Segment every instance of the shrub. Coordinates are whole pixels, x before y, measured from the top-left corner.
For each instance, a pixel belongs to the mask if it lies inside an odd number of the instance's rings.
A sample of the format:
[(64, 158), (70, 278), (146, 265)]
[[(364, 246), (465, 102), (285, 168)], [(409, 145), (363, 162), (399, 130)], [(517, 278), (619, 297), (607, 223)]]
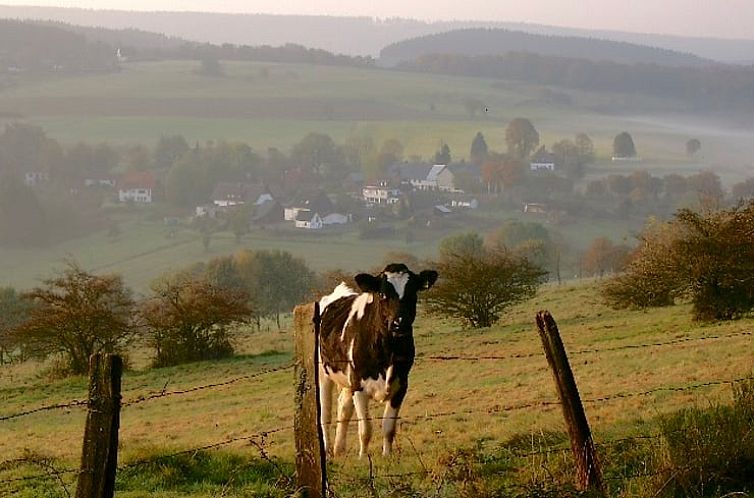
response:
[(220, 286), (202, 278), (196, 278), (184, 274), (171, 279), (167, 279), (154, 286), (155, 296), (143, 303), (140, 311), (140, 315), (149, 334), (151, 343), (155, 350), (154, 365), (160, 367), (195, 361), (221, 358), (232, 355), (233, 349), (230, 334), (232, 325), (249, 319), (251, 315), (247, 294), (242, 289)]
[(641, 243), (625, 274), (609, 282), (605, 287), (606, 301), (616, 307), (634, 306), (642, 307), (672, 304), (675, 298), (691, 298), (695, 318), (699, 320), (736, 319), (754, 308), (754, 230), (754, 201), (748, 205), (701, 214), (688, 210), (680, 210), (670, 222), (651, 226), (642, 234)]
[(441, 257), (436, 266), (442, 278), (426, 298), (430, 312), (441, 315), (464, 319), (472, 328), (490, 327), (498, 321), (503, 310), (513, 304), (533, 296), (537, 288), (544, 280), (546, 273), (526, 259), (515, 256), (503, 248), (481, 248), (476, 245), (454, 253), (451, 249), (455, 244), (441, 244)]

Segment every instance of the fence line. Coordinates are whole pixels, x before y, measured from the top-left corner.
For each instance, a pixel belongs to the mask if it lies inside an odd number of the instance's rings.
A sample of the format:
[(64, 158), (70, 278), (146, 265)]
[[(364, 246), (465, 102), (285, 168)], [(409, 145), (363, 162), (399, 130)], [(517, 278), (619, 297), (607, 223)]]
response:
[(178, 395), (182, 395), (204, 390), (222, 387), (234, 384), (243, 381), (250, 380), (272, 373), (288, 370), (293, 368), (293, 364), (288, 364), (247, 375), (237, 377), (226, 381), (198, 386), (179, 390), (167, 391), (164, 390), (160, 392), (148, 394), (144, 394), (122, 403), (123, 408), (162, 398)]
[[(630, 344), (626, 345), (602, 348), (590, 348), (570, 351), (568, 356), (637, 349), (675, 345), (689, 342), (715, 340), (754, 335), (754, 332), (743, 331), (729, 334), (712, 335), (697, 337), (680, 338), (667, 341), (637, 344)], [(505, 355), (424, 355), (420, 354), (416, 356), (417, 360), (446, 361), (453, 361), (502, 360), (521, 359), (542, 358), (542, 352), (536, 353), (525, 353)]]
[[(246, 380), (250, 380), (268, 374), (293, 368), (293, 363), (234, 378), (227, 381), (215, 383), (178, 390), (153, 393), (139, 395), (122, 403), (122, 408), (170, 396), (187, 394), (198, 391), (231, 385)], [(591, 348), (572, 351), (569, 355), (592, 354), (597, 353), (675, 345), (689, 342), (725, 339), (746, 336), (753, 336), (754, 332), (743, 331), (734, 333), (674, 339), (669, 341), (627, 345), (603, 348)], [(539, 358), (543, 355), (539, 353), (526, 353), (506, 355), (480, 355), (476, 356), (452, 355), (417, 355), (417, 360), (444, 361), (470, 361), (501, 360)], [(87, 405), (87, 400), (73, 400), (69, 402), (43, 406), (16, 413), (0, 416), (0, 422), (46, 411)], [(722, 381), (721, 384), (730, 383), (736, 381)], [(591, 401), (600, 401), (600, 397)]]

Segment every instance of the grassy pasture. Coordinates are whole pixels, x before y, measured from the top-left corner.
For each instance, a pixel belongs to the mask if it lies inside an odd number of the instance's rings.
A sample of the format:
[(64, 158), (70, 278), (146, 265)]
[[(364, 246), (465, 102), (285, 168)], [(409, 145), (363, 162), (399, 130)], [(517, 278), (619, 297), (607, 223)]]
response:
[[(644, 312), (608, 310), (601, 303), (597, 284), (587, 283), (546, 287), (532, 300), (511, 310), (502, 323), (486, 331), (463, 330), (454, 323), (420, 315), (415, 326), (418, 354), (397, 440), (397, 454), (388, 461), (376, 456), (373, 461), (376, 476), (426, 470), (442, 475), (451, 455), (463, 448), (480, 448), (492, 455), (504, 453), (505, 443), (527, 450), (536, 450), (543, 434), (562, 442), (563, 420), (556, 405), (507, 410), (520, 404), (536, 404), (557, 399), (532, 320), (536, 310), (549, 309), (559, 324), (597, 442), (657, 432), (656, 417), (682, 407), (730, 399), (729, 385), (624, 397), (597, 402), (588, 400), (623, 393), (639, 393), (659, 387), (679, 387), (751, 376), (752, 352), (752, 319), (706, 326), (690, 321), (688, 305)], [(287, 370), (213, 389), (168, 397), (123, 408), (121, 426), (121, 464), (226, 440), (292, 424), (293, 397), (291, 372)], [(237, 357), (226, 361), (199, 363), (170, 369), (144, 370), (149, 352), (142, 350), (133, 353), (134, 370), (124, 375), (124, 401), (136, 399), (141, 395), (227, 381), (289, 362), (291, 353), (291, 331), (244, 331)], [(0, 444), (7, 459), (29, 451), (51, 457), (58, 467), (76, 467), (85, 413), (75, 408), (68, 411), (52, 411), (0, 423)], [(48, 380), (41, 365), (2, 366), (0, 391), (4, 400), (1, 415), (27, 408), (85, 397), (85, 379)], [(166, 463), (162, 468), (130, 469), (119, 479), (120, 496), (197, 497), (224, 496), (276, 495), (263, 487), (273, 480), (224, 487), (205, 475), (189, 485), (176, 485), (168, 474), (173, 468)], [(339, 496), (367, 496), (368, 463), (354, 460), (355, 426), (349, 436), (349, 457), (331, 466), (331, 478)], [(240, 459), (239, 466), (259, 465), (256, 448), (237, 443), (195, 457), (209, 468)], [(541, 457), (532, 456), (498, 469), (488, 478), (511, 482), (522, 472), (543, 472)], [(288, 470), (294, 457), (291, 431), (269, 435), (266, 448)], [(28, 483), (16, 496), (60, 496), (59, 485)], [(643, 496), (640, 480), (611, 482), (613, 496)], [(459, 354), (475, 357), (484, 355), (525, 356), (521, 358), (467, 361), (434, 361), (426, 356)], [(434, 494), (436, 484), (421, 475), (405, 478), (418, 488)], [(622, 457), (611, 452), (604, 463), (607, 468), (623, 466)], [(457, 496), (461, 490), (459, 483), (445, 487), (438, 496)], [(622, 347), (685, 340), (689, 341), (629, 349)], [(191, 457), (175, 464), (186, 473)], [(33, 473), (38, 469), (24, 469), (1, 476)], [(579, 352), (596, 348), (602, 352)]]

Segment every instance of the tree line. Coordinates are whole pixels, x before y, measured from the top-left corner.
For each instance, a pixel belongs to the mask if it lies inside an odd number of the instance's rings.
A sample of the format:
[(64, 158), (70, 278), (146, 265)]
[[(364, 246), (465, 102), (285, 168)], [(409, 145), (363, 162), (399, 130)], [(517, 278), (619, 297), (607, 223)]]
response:
[(688, 109), (698, 111), (752, 109), (751, 93), (754, 86), (754, 68), (742, 66), (714, 65), (703, 67), (676, 67), (651, 64), (623, 64), (607, 61), (593, 61), (581, 58), (547, 56), (523, 52), (512, 52), (504, 55), (484, 56), (467, 56), (447, 54), (437, 54), (423, 55), (411, 61), (401, 63), (398, 67), (405, 70), (467, 76), (516, 80), (528, 83), (564, 87), (587, 91), (635, 94), (674, 99), (684, 102)]

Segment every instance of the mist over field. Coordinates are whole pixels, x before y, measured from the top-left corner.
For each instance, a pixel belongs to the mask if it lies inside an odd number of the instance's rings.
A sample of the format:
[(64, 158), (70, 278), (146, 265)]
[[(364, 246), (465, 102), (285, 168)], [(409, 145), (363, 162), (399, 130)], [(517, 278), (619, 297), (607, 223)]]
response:
[[(751, 355), (754, 168), (754, 39), (679, 36), (671, 18), (666, 32), (649, 33), (556, 26), (496, 18), (462, 21), (403, 19), (386, 9), (384, 16), (243, 14), (0, 6), (0, 400), (0, 496), (67, 497), (77, 484), (89, 354), (118, 353), (126, 360), (117, 494), (126, 497), (294, 496), (293, 397), (293, 307), (319, 298), (363, 272), (381, 276), (387, 264), (404, 262), (414, 273), (395, 294), (422, 291), (410, 346), (418, 355), (400, 428), (394, 458), (356, 461), (356, 448), (332, 464), (330, 476), (339, 496), (584, 496), (574, 483), (568, 440), (533, 324), (534, 312), (547, 308), (558, 318), (602, 453), (607, 497), (731, 496), (751, 492), (754, 440), (749, 436), (752, 412)], [(379, 319), (387, 328), (400, 326), (402, 318)]]

